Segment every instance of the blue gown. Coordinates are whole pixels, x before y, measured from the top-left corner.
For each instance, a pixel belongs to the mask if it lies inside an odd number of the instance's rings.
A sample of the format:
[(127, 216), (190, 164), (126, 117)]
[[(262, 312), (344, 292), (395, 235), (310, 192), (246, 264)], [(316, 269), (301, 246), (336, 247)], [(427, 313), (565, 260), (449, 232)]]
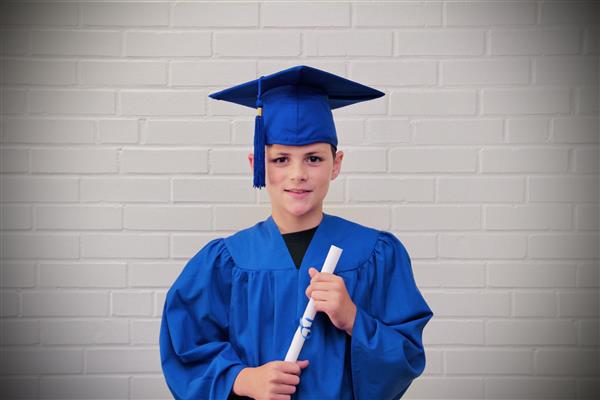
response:
[(232, 390), (237, 375), (244, 367), (255, 367), (274, 360), (283, 360), (308, 301), (305, 291), (310, 281), (309, 266), (320, 270), (331, 244), (344, 249), (334, 273), (343, 278), (350, 296), (358, 309), (351, 336), (334, 326), (324, 312), (317, 313), (312, 328), (312, 334), (306, 341), (298, 359), (311, 361), (303, 371), (293, 399), (349, 399), (372, 400), (396, 399), (402, 396), (414, 378), (421, 374), (425, 366), (425, 356), (422, 341), (422, 330), (433, 314), (416, 286), (408, 253), (399, 240), (390, 233), (369, 228), (335, 216), (324, 214), (298, 270), (272, 217), (228, 237), (212, 240), (189, 261), (168, 292), (164, 306), (160, 336), (160, 349), (163, 372), (172, 394), (178, 399), (225, 399), (234, 397)]

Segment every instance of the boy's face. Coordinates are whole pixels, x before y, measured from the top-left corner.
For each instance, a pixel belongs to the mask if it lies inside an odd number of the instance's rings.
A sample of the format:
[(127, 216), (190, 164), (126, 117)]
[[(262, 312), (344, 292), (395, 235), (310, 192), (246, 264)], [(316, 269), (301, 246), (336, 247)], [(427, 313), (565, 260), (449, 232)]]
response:
[[(265, 146), (265, 161), (266, 165), (265, 176), (266, 180), (265, 185), (272, 204), (273, 213), (284, 214), (288, 217), (311, 216), (322, 212), (323, 201), (328, 191), (330, 181), (334, 179), (339, 175), (343, 153), (339, 150), (334, 161), (330, 144), (326, 143), (316, 143), (302, 146), (289, 146), (276, 144)], [(253, 154), (248, 157), (253, 167)]]

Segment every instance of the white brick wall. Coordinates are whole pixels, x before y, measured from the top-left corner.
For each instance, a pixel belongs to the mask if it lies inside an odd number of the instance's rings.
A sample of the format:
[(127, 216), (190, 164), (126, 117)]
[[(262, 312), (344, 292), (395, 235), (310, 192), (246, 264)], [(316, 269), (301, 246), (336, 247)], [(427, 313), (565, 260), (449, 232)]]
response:
[(210, 240), (256, 223), (270, 214), (268, 195), (252, 189), (247, 153), (251, 150), (254, 113), (250, 109), (208, 99), (210, 92), (297, 64), (309, 64), (379, 88), (387, 94), (384, 98), (335, 111), (341, 149), (346, 153), (341, 176), (331, 185), (325, 211), (395, 233), (409, 249), (417, 282), (435, 314), (423, 335), (428, 358), (425, 373), (413, 383), (405, 397), (417, 399), (598, 399), (599, 304), (598, 237), (599, 215), (599, 3), (561, 0), (487, 1), (438, 0), (434, 1), (226, 2), (195, 1), (113, 2), (47, 0), (43, 2), (5, 1), (0, 8), (3, 41), (1, 111), (1, 337), (0, 398), (147, 399), (171, 398), (160, 371), (157, 340), (165, 292), (188, 259)]

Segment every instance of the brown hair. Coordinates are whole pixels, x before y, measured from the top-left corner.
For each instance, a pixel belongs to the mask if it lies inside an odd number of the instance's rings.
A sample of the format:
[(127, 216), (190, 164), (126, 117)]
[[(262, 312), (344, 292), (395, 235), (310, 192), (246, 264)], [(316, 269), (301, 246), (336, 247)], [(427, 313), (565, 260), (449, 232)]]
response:
[(333, 160), (335, 161), (337, 149), (335, 146), (330, 144)]

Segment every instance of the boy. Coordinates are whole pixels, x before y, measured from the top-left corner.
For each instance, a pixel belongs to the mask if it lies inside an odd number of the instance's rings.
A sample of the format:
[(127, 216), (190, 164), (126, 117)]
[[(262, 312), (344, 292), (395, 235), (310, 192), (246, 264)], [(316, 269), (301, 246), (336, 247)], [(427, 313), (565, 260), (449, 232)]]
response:
[[(423, 328), (433, 315), (415, 284), (409, 257), (403, 245), (390, 233), (369, 228), (322, 212), (330, 181), (339, 175), (344, 152), (337, 151), (337, 139), (331, 109), (383, 96), (381, 92), (338, 76), (308, 66), (297, 66), (211, 95), (211, 97), (257, 108), (254, 148), (248, 159), (254, 171), (254, 187), (266, 186), (272, 205), (272, 214), (264, 221), (228, 237), (212, 240), (190, 260), (167, 294), (160, 334), (161, 361), (168, 386), (177, 399), (223, 399), (244, 397), (278, 399), (359, 399), (372, 400), (399, 398), (425, 367), (425, 359), (421, 336)], [(314, 299), (317, 312), (311, 332), (296, 363), (282, 361), (310, 297)], [(318, 273), (331, 244), (343, 249), (334, 274)]]

